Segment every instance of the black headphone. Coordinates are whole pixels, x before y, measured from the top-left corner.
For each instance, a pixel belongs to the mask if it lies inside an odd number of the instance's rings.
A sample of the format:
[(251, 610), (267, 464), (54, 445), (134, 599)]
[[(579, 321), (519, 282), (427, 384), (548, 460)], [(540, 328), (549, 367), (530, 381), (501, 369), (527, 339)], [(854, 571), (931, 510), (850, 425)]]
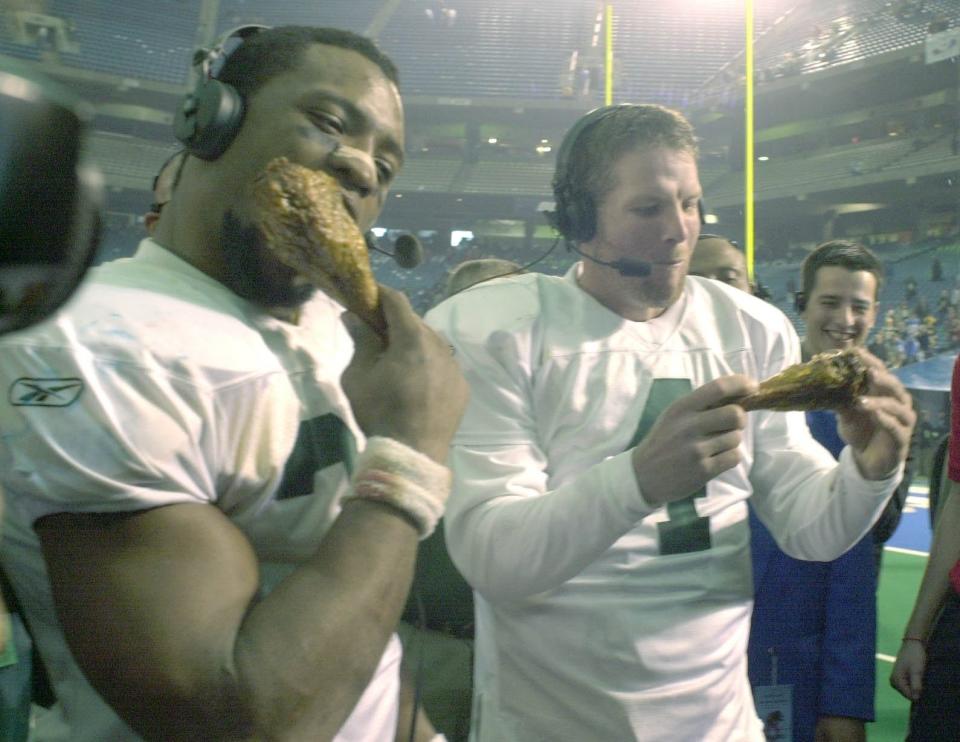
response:
[(244, 113), (244, 103), (242, 97), (234, 87), (217, 79), (212, 66), (225, 60), (231, 52), (225, 48), (234, 39), (239, 39), (241, 45), (247, 38), (271, 27), (260, 25), (244, 25), (227, 32), (210, 48), (200, 48), (194, 54), (192, 66), (197, 77), (193, 90), (187, 94), (175, 112), (174, 121), (174, 133), (192, 155), (205, 160), (215, 160), (225, 152), (239, 131)]
[(634, 107), (633, 104), (621, 104), (596, 108), (580, 118), (566, 134), (558, 151), (554, 176), (552, 184), (555, 198), (555, 211), (546, 213), (549, 223), (570, 242), (576, 243), (589, 241), (596, 234), (596, 210), (592, 194), (571, 177), (571, 165), (575, 148), (584, 132), (608, 117), (621, 110)]

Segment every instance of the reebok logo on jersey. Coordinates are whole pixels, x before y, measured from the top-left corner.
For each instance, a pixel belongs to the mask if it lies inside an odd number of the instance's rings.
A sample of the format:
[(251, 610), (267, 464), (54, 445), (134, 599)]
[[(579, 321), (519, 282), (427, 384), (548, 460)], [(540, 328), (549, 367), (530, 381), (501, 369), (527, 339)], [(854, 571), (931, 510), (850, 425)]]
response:
[(20, 378), (15, 381), (9, 391), (8, 398), (10, 403), (15, 406), (31, 406), (64, 407), (69, 406), (77, 400), (82, 392), (84, 387), (82, 380), (78, 378)]

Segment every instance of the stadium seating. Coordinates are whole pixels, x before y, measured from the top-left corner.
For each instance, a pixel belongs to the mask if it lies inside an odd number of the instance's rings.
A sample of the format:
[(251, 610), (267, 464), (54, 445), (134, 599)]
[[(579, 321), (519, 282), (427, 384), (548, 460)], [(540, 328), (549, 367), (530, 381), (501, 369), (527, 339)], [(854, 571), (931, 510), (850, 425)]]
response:
[[(890, 163), (900, 161), (913, 147), (912, 141), (906, 137), (871, 143), (865, 143), (834, 148), (820, 153), (778, 158), (760, 164), (756, 171), (756, 185), (759, 198), (796, 193), (797, 187), (806, 184), (820, 188), (829, 183), (872, 175), (880, 172)], [(714, 181), (708, 191), (712, 202), (728, 203), (742, 197), (743, 173), (729, 173)]]
[(41, 50), (37, 45), (18, 43), (15, 39), (15, 35), (13, 31), (13, 22), (4, 14), (0, 13), (0, 55), (5, 55), (22, 59), (37, 60), (41, 58)]
[(149, 2), (142, 0), (125, 0), (121, 4), (110, 0), (53, 0), (50, 5), (52, 12), (70, 22), (72, 39), (80, 49), (77, 53), (60, 51), (60, 60), (65, 65), (132, 78), (178, 84), (186, 84), (193, 49), (195, 45), (199, 4), (160, 0)]
[(588, 42), (594, 15), (588, 4), (578, 0), (554, 0), (549, 3), (517, 2), (513, 0), (451, 0), (445, 5), (457, 10), (455, 20), (447, 20), (435, 11), (432, 19), (425, 11), (440, 5), (422, 0), (402, 0), (379, 37), (382, 46), (395, 60), (402, 71), (402, 85), (406, 94), (461, 98), (502, 97), (548, 99), (561, 97), (561, 80), (572, 52)]
[(480, 162), (474, 165), (463, 185), (462, 190), (466, 193), (499, 193), (511, 195), (523, 195), (540, 196), (549, 194), (553, 191), (550, 185), (554, 167), (552, 160), (540, 163), (522, 162)]
[(148, 191), (154, 177), (165, 160), (178, 148), (174, 145), (149, 142), (138, 138), (99, 132), (95, 132), (89, 142), (89, 154), (103, 173), (108, 186), (136, 189)]
[[(571, 55), (578, 52), (582, 63), (601, 68), (602, 35), (595, 34), (598, 9), (604, 6), (578, 0), (555, 0), (550, 3), (519, 3), (514, 0), (335, 0), (274, 3), (270, 0), (221, 0), (215, 24), (219, 33), (243, 23), (332, 25), (364, 33), (372, 30), (400, 67), (406, 95), (458, 98), (560, 99), (573, 96), (568, 84)], [(669, 4), (617, 3), (614, 14), (615, 83), (616, 99), (657, 102), (683, 107), (711, 88), (716, 92), (717, 75), (743, 48), (742, 3), (732, 0), (679, 0)], [(754, 21), (758, 41), (757, 70), (783, 70), (786, 59), (792, 71), (808, 73), (921, 44), (931, 21), (939, 19), (954, 27), (960, 23), (960, 0), (925, 0), (922, 13), (908, 17), (896, 12), (896, 4), (872, 0), (848, 0), (841, 4), (812, 4), (775, 28), (774, 20), (792, 5), (788, 0), (772, 0), (758, 5)], [(64, 19), (78, 51), (58, 51), (59, 60), (65, 65), (137, 79), (178, 84), (187, 83), (191, 53), (197, 42), (200, 4), (166, 0), (49, 0), (50, 13)], [(0, 37), (0, 53), (37, 60), (43, 52), (37, 46), (17, 43), (9, 32)], [(601, 100), (601, 79), (595, 79), (584, 100), (588, 106)], [(442, 8), (456, 12), (444, 17)]]
[(803, 22), (789, 24), (785, 33), (775, 35), (770, 43), (758, 43), (757, 69), (777, 68), (787, 57), (798, 61), (798, 72), (809, 73), (867, 59), (879, 55), (922, 44), (927, 34), (929, 25), (933, 20), (940, 19), (954, 27), (960, 24), (960, 0), (925, 0), (922, 11), (908, 16), (897, 12), (897, 4), (880, 0), (849, 0), (841, 4), (812, 5)]
[(393, 187), (396, 191), (415, 191), (438, 192), (444, 193), (453, 190), (454, 180), (463, 166), (462, 160), (423, 158), (409, 158), (405, 164)]
[(276, 2), (272, 0), (220, 0), (217, 24), (218, 33), (223, 33), (240, 25), (251, 23), (260, 23), (268, 25), (305, 25), (328, 26), (347, 29), (359, 33), (365, 33), (379, 9), (384, 7), (382, 0), (324, 0), (320, 2)]
[[(744, 48), (744, 26), (743, 3), (726, 0), (705, 3), (694, 0), (679, 0), (668, 4), (646, 3), (621, 3), (616, 6), (614, 29), (614, 46), (616, 58), (614, 82), (618, 98), (629, 101), (657, 102), (673, 106), (686, 106), (694, 92)], [(757, 12), (757, 32), (761, 31), (772, 22), (776, 9), (784, 4), (774, 2), (765, 4)]]

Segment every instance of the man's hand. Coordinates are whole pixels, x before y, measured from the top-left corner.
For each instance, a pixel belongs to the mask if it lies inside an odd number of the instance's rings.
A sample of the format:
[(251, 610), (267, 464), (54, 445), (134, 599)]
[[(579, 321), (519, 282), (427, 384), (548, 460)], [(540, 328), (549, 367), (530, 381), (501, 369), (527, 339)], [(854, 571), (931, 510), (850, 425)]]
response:
[(634, 472), (642, 495), (649, 504), (657, 506), (685, 498), (697, 492), (710, 480), (739, 464), (741, 460), (740, 444), (747, 417), (746, 412), (732, 401), (756, 391), (757, 383), (743, 375), (731, 375), (711, 381), (670, 405), (660, 416), (650, 431), (633, 451)]
[(825, 716), (819, 718), (815, 730), (814, 742), (866, 742), (865, 724), (863, 720), (846, 717), (837, 717)]
[[(401, 682), (399, 694), (399, 710), (395, 742), (431, 742), (437, 738), (437, 732), (418, 699), (416, 686), (419, 681), (409, 668), (402, 664), (401, 669)], [(410, 731), (414, 728), (413, 718), (416, 713), (415, 736), (411, 737)]]
[(865, 479), (876, 480), (889, 477), (896, 467), (905, 460), (909, 447), (910, 439), (916, 419), (910, 395), (896, 377), (890, 373), (879, 359), (865, 351), (861, 351), (864, 362), (868, 367), (869, 383), (867, 393), (851, 408), (842, 409), (837, 411), (838, 429), (841, 436), (851, 447), (860, 472)]
[(919, 699), (922, 688), (922, 679), (926, 663), (926, 654), (925, 647), (922, 642), (910, 639), (902, 642), (890, 676), (890, 684), (907, 699), (914, 702)]
[(368, 326), (351, 315), (345, 315), (344, 321), (355, 343), (355, 354), (342, 379), (342, 385), (351, 402), (355, 417), (364, 434), (390, 437), (421, 451), (441, 463), (445, 461), (450, 441), (458, 426), (468, 399), (468, 388), (450, 346), (440, 335), (424, 324), (401, 293), (381, 286), (381, 301), (388, 328), (387, 344)]

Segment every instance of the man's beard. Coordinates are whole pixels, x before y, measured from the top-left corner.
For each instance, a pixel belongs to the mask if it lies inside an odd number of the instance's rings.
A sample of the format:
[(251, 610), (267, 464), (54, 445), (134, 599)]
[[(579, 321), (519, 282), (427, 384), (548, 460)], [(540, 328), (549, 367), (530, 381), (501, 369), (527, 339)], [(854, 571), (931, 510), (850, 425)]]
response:
[(263, 234), (255, 225), (241, 222), (231, 209), (224, 216), (221, 232), (221, 241), (225, 272), (225, 283), (229, 289), (242, 298), (266, 308), (293, 308), (301, 306), (314, 295), (316, 288), (308, 283), (295, 280), (297, 275), (295, 271), (280, 262), (267, 247)]
[(684, 285), (684, 281), (680, 281), (679, 285), (671, 283), (664, 283), (649, 279), (645, 281), (640, 279), (639, 296), (644, 302), (651, 306), (661, 307), (665, 309), (675, 303), (680, 297), (682, 293)]

